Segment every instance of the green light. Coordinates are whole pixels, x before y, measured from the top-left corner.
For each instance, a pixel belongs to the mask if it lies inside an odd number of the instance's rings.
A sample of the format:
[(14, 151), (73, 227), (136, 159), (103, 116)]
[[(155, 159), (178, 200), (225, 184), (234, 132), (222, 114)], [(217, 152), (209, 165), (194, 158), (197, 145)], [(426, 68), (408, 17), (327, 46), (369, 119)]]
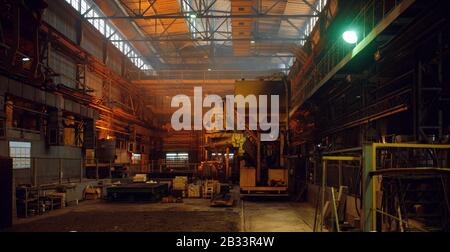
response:
[(193, 13), (189, 15), (191, 19), (196, 19), (197, 18), (197, 14), (195, 13)]
[(343, 37), (344, 41), (350, 44), (356, 44), (358, 41), (358, 36), (356, 32), (354, 31), (347, 31), (343, 33)]

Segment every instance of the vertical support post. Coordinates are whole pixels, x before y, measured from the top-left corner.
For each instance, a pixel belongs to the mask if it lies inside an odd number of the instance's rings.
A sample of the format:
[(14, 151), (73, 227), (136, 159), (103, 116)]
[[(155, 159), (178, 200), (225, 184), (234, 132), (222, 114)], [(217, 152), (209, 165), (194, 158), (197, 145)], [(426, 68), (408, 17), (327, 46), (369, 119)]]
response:
[(80, 184), (83, 180), (83, 175), (84, 161), (82, 157), (80, 160), (80, 175), (79, 180), (80, 178)]
[(108, 50), (108, 40), (106, 39), (104, 39), (102, 45), (102, 60), (105, 65), (107, 64), (109, 59)]
[(342, 172), (343, 170), (342, 165), (343, 165), (342, 161), (338, 161), (338, 177), (339, 175), (338, 179), (339, 187), (340, 189), (342, 185), (343, 187), (343, 172)]
[(35, 15), (38, 17), (36, 21), (37, 22), (33, 24), (33, 40), (34, 48), (32, 65), (31, 72), (31, 77), (33, 78), (37, 78), (38, 74), (39, 65), (40, 61), (40, 57), (39, 28), (41, 21), (41, 17), (43, 17), (39, 14)]
[(280, 134), (280, 146), (279, 151), (280, 149), (279, 155), (280, 163), (280, 167), (285, 167), (284, 153), (284, 149), (285, 139), (284, 132)]
[(362, 181), (363, 185), (362, 200), (362, 219), (361, 223), (363, 231), (366, 232), (376, 231), (376, 197), (374, 197), (375, 192), (374, 187), (374, 182), (369, 173), (377, 167), (373, 167), (373, 163), (377, 161), (373, 159), (376, 158), (376, 150), (374, 146), (370, 144), (366, 144), (363, 148), (363, 172)]
[(331, 191), (332, 198), (333, 210), (333, 214), (335, 218), (335, 223), (337, 232), (340, 232), (340, 228), (339, 219), (336, 203), (336, 200), (334, 188), (332, 186)]
[[(12, 188), (11, 187), (12, 197), (12, 208), (13, 218), (17, 218), (17, 209), (16, 188), (16, 184), (14, 172), (15, 171), (11, 171), (11, 184)], [(12, 162), (11, 164), (11, 170), (12, 170)]]
[(230, 176), (230, 166), (229, 159), (230, 153), (230, 149), (227, 145), (226, 150), (226, 178), (228, 179)]
[(257, 183), (259, 184), (261, 181), (261, 147), (260, 134), (258, 131), (257, 138), (257, 165), (256, 169)]
[(95, 159), (96, 165), (96, 180), (99, 180), (99, 168), (98, 159)]
[(327, 175), (326, 177), (327, 171), (327, 162), (328, 161), (324, 160), (322, 162), (322, 173), (321, 190), (320, 209), (320, 217), (319, 221), (320, 227), (320, 232), (324, 231), (323, 230), (324, 214), (324, 208), (325, 198), (327, 179)]
[(15, 17), (12, 26), (13, 26), (13, 30), (12, 39), (13, 39), (12, 46), (9, 51), (8, 54), (8, 60), (10, 67), (11, 68), (15, 66), (16, 64), (17, 53), (20, 45), (21, 31), (21, 15), (20, 8), (19, 4), (14, 4), (12, 9), (13, 17)]
[(63, 173), (62, 171), (63, 169), (62, 164), (62, 160), (63, 159), (59, 158), (59, 168), (58, 172), (59, 176), (59, 184), (62, 184)]
[(415, 114), (417, 119), (416, 124), (417, 122), (416, 128), (417, 126), (417, 141), (422, 141), (423, 139), (422, 123), (423, 119), (422, 110), (422, 101), (423, 81), (423, 68), (422, 63), (420, 60), (418, 63), (417, 70), (417, 74), (416, 93), (416, 110), (416, 114)]
[(81, 46), (83, 42), (84, 37), (83, 28), (83, 23), (81, 19), (78, 19), (76, 22), (75, 26), (76, 28), (76, 41), (75, 41), (78, 46)]
[[(204, 143), (204, 146), (208, 146), (208, 137), (205, 135), (204, 134), (202, 129), (202, 133), (204, 137), (203, 139)], [(203, 159), (204, 161), (208, 161), (208, 149), (206, 148), (205, 147), (204, 154), (205, 155)]]
[[(110, 159), (109, 164), (109, 169), (108, 173), (109, 175), (109, 179), (112, 179), (112, 162)], [(130, 166), (130, 170), (129, 168), (127, 172), (130, 173), (131, 169), (131, 163)]]
[(38, 181), (37, 177), (38, 175), (36, 158), (32, 158), (32, 166), (33, 170), (32, 168), (33, 176), (33, 186), (38, 186)]

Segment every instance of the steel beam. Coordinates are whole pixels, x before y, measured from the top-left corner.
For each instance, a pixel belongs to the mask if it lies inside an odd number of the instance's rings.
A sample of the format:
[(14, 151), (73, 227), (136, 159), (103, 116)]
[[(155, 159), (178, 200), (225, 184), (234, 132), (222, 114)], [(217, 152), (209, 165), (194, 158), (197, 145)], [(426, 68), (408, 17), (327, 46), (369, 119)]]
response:
[(450, 175), (450, 168), (390, 168), (392, 169), (387, 169), (374, 171), (369, 174), (373, 177), (375, 176), (396, 175), (410, 175), (414, 174), (415, 175), (422, 174), (427, 175), (431, 174), (446, 175)]
[(374, 143), (372, 144), (366, 144), (363, 148), (363, 172), (362, 181), (363, 185), (362, 198), (363, 207), (362, 216), (362, 223), (361, 223), (363, 231), (368, 232), (375, 232), (377, 228), (377, 222), (376, 218), (377, 212), (377, 197), (376, 193), (377, 189), (377, 176), (387, 174), (385, 175), (406, 174), (434, 173), (441, 174), (449, 174), (450, 168), (397, 168), (379, 171), (377, 171), (377, 149), (403, 148), (404, 149), (450, 149), (450, 145), (446, 144), (414, 144), (392, 143)]
[(364, 232), (371, 232), (376, 231), (376, 207), (375, 188), (375, 184), (371, 175), (371, 172), (375, 171), (374, 162), (376, 162), (376, 153), (375, 149), (372, 144), (368, 144), (363, 147), (363, 156), (362, 179), (363, 190), (362, 193), (362, 207), (361, 226)]
[(373, 144), (374, 148), (385, 148), (383, 149), (390, 148), (405, 148), (424, 149), (450, 149), (450, 145), (446, 144), (415, 144), (397, 143), (375, 143)]
[(300, 98), (297, 104), (291, 108), (290, 112), (290, 116), (293, 116), (296, 111), (321, 88), (339, 72), (345, 66), (352, 61), (355, 57), (359, 55), (383, 32), (399, 17), (417, 1), (415, 0), (404, 0), (395, 7), (394, 7), (392, 11), (379, 22), (372, 30), (361, 42), (357, 44), (353, 50), (352, 50), (331, 69), (319, 82), (314, 84), (314, 87), (311, 87), (307, 84), (294, 94), (294, 98), (299, 97)]
[[(226, 18), (249, 19), (284, 19), (282, 20), (291, 19), (307, 19), (316, 17), (320, 17), (318, 15), (310, 14), (283, 15), (275, 15), (259, 14), (255, 14), (241, 15), (235, 14), (233, 15), (198, 15), (195, 19), (221, 19)], [(141, 15), (119, 16), (113, 16), (91, 17), (84, 17), (87, 19), (98, 19), (115, 20), (119, 19), (130, 20), (142, 20), (165, 19), (182, 19), (188, 17), (184, 15), (175, 14), (173, 15), (155, 15), (147, 16)]]
[(148, 37), (150, 38), (135, 39), (113, 40), (109, 40), (112, 42), (121, 42), (125, 41), (132, 42), (190, 42), (194, 41), (201, 42), (221, 42), (244, 41), (267, 42), (298, 42), (307, 40), (304, 38), (265, 38), (261, 39), (247, 38), (222, 38), (224, 39), (216, 38), (199, 38), (195, 39), (191, 38), (154, 38)]
[(344, 156), (325, 156), (321, 159), (328, 161), (360, 161), (361, 159), (360, 157)]
[(271, 6), (263, 13), (266, 14), (270, 13), (270, 11), (274, 8), (280, 3), (284, 0), (277, 0), (276, 2), (271, 5), (273, 6)]
[[(230, 58), (228, 59), (251, 58), (295, 58), (295, 56), (293, 55), (241, 55), (237, 56), (231, 55), (215, 55), (214, 58), (221, 58), (225, 59)], [(185, 59), (191, 59), (206, 60), (198, 57), (200, 56), (197, 55), (183, 55), (182, 57)], [(167, 59), (179, 59), (179, 57), (177, 56), (171, 55), (165, 56), (167, 55), (159, 55), (156, 57)]]

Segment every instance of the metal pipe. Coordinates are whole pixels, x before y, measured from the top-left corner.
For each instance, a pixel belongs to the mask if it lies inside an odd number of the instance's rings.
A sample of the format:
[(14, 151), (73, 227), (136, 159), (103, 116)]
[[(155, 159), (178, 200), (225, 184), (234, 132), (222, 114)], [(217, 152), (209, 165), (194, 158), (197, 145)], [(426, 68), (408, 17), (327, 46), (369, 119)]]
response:
[(332, 186), (331, 191), (332, 198), (333, 204), (333, 210), (335, 218), (335, 223), (337, 232), (340, 232), (340, 228), (338, 214), (336, 204), (336, 202), (334, 189)]
[(323, 160), (322, 165), (322, 175), (321, 194), (321, 198), (320, 215), (319, 224), (320, 222), (320, 232), (324, 231), (323, 230), (324, 214), (323, 210), (324, 212), (325, 193), (326, 189), (326, 181), (327, 165), (327, 161), (325, 160)]

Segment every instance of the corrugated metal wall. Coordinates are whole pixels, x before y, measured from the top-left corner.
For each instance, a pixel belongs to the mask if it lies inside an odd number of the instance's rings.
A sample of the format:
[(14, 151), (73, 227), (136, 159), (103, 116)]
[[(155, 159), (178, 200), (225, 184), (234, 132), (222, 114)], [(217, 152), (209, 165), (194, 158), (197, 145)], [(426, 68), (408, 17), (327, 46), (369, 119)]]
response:
[(53, 78), (56, 84), (63, 84), (71, 88), (77, 88), (76, 75), (76, 66), (75, 62), (66, 56), (56, 51), (50, 51), (50, 56), (49, 65), (55, 72), (59, 74), (59, 76)]
[(111, 45), (108, 49), (109, 56), (107, 61), (107, 65), (109, 68), (115, 72), (120, 74), (121, 72), (122, 65), (122, 61), (123, 55), (122, 57), (121, 53), (116, 50), (112, 50), (113, 45), (112, 47)]
[(103, 56), (103, 51), (102, 46), (103, 48), (103, 42), (104, 38), (102, 38), (98, 32), (96, 34), (92, 32), (87, 29), (86, 28), (83, 32), (83, 38), (81, 43), (81, 47), (94, 56), (101, 60), (102, 60)]
[(76, 40), (76, 20), (72, 18), (70, 18), (66, 15), (64, 15), (64, 12), (59, 11), (54, 11), (50, 8), (48, 8), (45, 12), (43, 16), (43, 20), (49, 24), (61, 33), (71, 40), (74, 41)]
[(88, 88), (93, 90), (93, 93), (90, 94), (96, 97), (102, 97), (102, 92), (103, 92), (102, 88), (103, 86), (103, 82), (102, 78), (95, 73), (88, 71), (86, 73), (86, 83)]
[[(56, 51), (50, 51), (50, 67), (61, 76), (55, 78), (55, 82), (58, 84), (63, 84), (71, 88), (77, 88), (76, 76), (77, 70), (75, 61)], [(76, 42), (76, 20), (69, 15), (65, 15), (65, 12), (60, 10), (55, 10), (55, 6), (50, 5), (44, 15), (44, 20), (54, 28), (72, 41)], [(89, 23), (83, 23), (88, 26), (88, 29), (83, 29), (83, 38), (81, 42), (81, 47), (101, 61), (103, 60), (103, 39), (102, 35), (93, 29), (89, 29)], [(107, 65), (112, 70), (119, 74), (121, 73), (123, 59), (123, 55), (111, 45), (108, 45), (108, 54)], [(99, 98), (104, 96), (102, 88), (103, 86), (103, 78), (95, 73), (87, 71), (86, 76), (86, 84), (89, 88), (94, 90), (93, 95)], [(117, 88), (113, 87), (111, 91), (112, 98), (120, 101), (121, 97), (120, 92)]]

